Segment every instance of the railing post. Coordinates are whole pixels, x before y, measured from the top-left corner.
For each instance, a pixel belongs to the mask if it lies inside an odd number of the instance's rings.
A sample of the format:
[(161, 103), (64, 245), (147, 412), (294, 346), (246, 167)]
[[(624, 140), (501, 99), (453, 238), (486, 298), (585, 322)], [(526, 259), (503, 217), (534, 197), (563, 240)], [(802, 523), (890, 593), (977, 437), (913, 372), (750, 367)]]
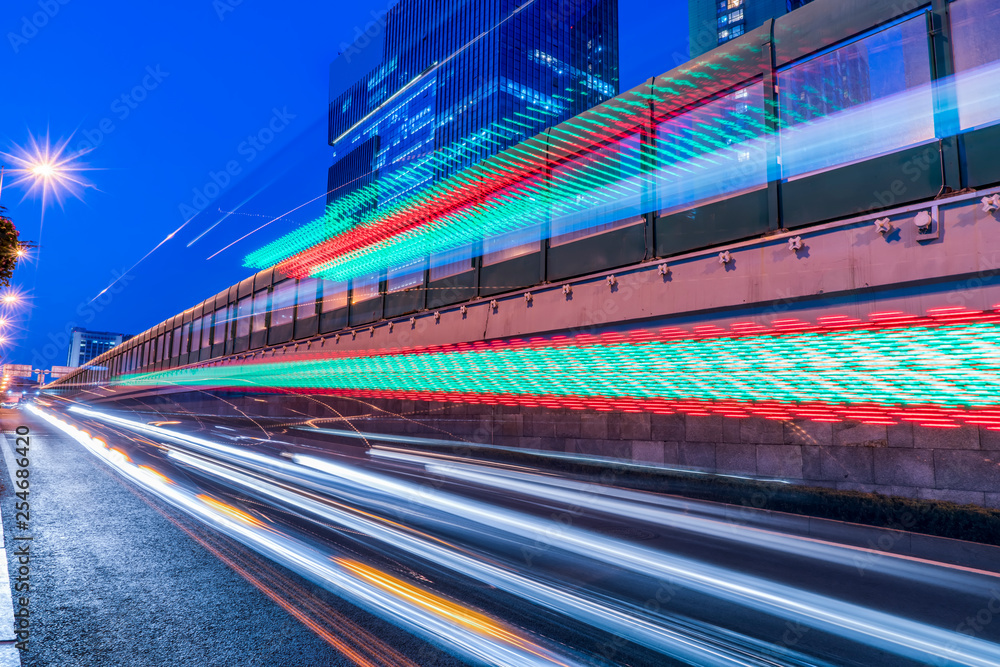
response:
[(761, 46), (761, 63), (763, 87), (764, 121), (766, 130), (768, 195), (768, 231), (775, 231), (782, 228), (783, 224), (781, 212), (781, 185), (782, 171), (779, 134), (780, 126), (778, 96), (779, 92), (776, 68), (774, 44), (774, 21), (772, 18), (769, 22), (769, 38)]
[(645, 245), (644, 260), (649, 260), (655, 256), (655, 232), (656, 210), (646, 210), (654, 207), (657, 199), (654, 175), (658, 167), (657, 138), (655, 128), (654, 89), (656, 77), (652, 77), (646, 82), (649, 87), (648, 102), (648, 112), (640, 127), (640, 155), (641, 183), (642, 191), (641, 200), (645, 225)]
[(939, 139), (942, 176), (942, 186), (940, 194), (960, 190), (965, 186), (965, 175), (962, 167), (964, 159), (964, 142), (960, 130), (960, 125), (954, 77), (955, 71), (948, 0), (932, 0), (928, 21), (928, 34), (932, 65), (932, 87), (935, 134)]

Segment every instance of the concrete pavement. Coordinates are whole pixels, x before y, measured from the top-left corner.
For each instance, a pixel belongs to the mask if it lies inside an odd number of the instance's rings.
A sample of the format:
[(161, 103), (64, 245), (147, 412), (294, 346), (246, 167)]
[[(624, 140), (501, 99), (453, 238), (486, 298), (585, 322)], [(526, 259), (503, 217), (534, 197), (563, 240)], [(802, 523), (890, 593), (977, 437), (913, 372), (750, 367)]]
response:
[[(23, 665), (125, 666), (348, 665), (349, 661), (274, 601), (264, 588), (281, 597), (289, 592), (312, 601), (324, 613), (339, 614), (346, 606), (290, 575), (215, 537), (212, 552), (204, 547), (206, 537), (162, 507), (154, 507), (126, 486), (83, 449), (26, 412), (4, 411), (0, 416), (4, 430), (26, 423), (31, 429), (32, 568), (31, 613), (32, 631), (28, 650), (22, 656)], [(9, 541), (13, 533), (9, 479), (4, 472), (3, 521)], [(5, 596), (0, 602), (0, 622), (5, 629), (12, 626), (9, 586), (1, 587)], [(256, 571), (257, 587), (240, 575)], [(337, 618), (310, 621), (328, 627)], [(0, 636), (5, 651), (9, 631)]]

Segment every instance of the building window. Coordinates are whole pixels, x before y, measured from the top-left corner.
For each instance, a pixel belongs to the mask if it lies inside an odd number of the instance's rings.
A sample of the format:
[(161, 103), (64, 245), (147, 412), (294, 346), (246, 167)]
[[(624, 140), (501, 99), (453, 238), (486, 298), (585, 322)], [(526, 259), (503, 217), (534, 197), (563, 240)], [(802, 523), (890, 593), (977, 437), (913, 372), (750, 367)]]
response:
[(462, 247), (432, 255), (430, 259), (430, 280), (434, 281), (469, 271), (474, 267), (473, 258), (474, 254), (471, 244)]
[(374, 273), (352, 279), (352, 291), (351, 302), (352, 304), (377, 297), (379, 294), (379, 273)]
[[(925, 14), (845, 44), (779, 72), (779, 112), (785, 124), (780, 133), (783, 177), (796, 177), (848, 163), (883, 155), (934, 139), (934, 108), (930, 82), (930, 59)], [(898, 113), (900, 100), (905, 100), (906, 114)], [(893, 103), (878, 103), (892, 99)]]
[(298, 285), (297, 308), (297, 318), (302, 319), (314, 316), (316, 313), (316, 305), (319, 281), (315, 278), (307, 278), (301, 280)]
[(215, 323), (213, 343), (218, 344), (223, 343), (228, 337), (230, 320), (229, 317), (228, 306), (224, 306), (216, 311), (215, 316)]
[(266, 327), (266, 320), (268, 309), (268, 289), (262, 289), (255, 293), (253, 297), (252, 312), (252, 332), (264, 331)]
[(183, 337), (182, 335), (183, 327), (179, 327), (174, 330), (172, 338), (172, 346), (171, 355), (174, 359), (180, 355), (181, 342)]
[(1000, 59), (1000, 40), (995, 39), (1000, 25), (1000, 8), (994, 0), (959, 0), (949, 5), (953, 33), (952, 38), (955, 54), (955, 91), (962, 131), (991, 124), (1000, 120), (1000, 109), (995, 101), (996, 76), (996, 64)]
[(295, 279), (290, 279), (276, 285), (273, 290), (271, 298), (271, 328), (287, 324), (291, 324), (294, 320), (295, 303), (297, 287)]
[[(717, 199), (767, 187), (767, 136), (764, 130), (764, 85), (759, 82), (738, 91), (657, 123), (656, 130), (656, 161), (659, 173), (655, 177), (655, 205), (660, 212), (671, 212), (688, 209), (697, 202)], [(747, 157), (740, 157), (740, 153), (748, 153)]]
[(237, 301), (236, 331), (235, 338), (249, 337), (251, 320), (252, 300), (251, 295)]
[(727, 9), (732, 10), (743, 6), (743, 0), (727, 0)]
[(191, 351), (194, 352), (201, 348), (201, 340), (202, 318), (198, 318), (192, 323)]
[(422, 285), (424, 276), (424, 259), (419, 259), (402, 266), (390, 268), (387, 273), (387, 292), (397, 292)]
[(483, 242), (483, 266), (489, 265), (523, 256), (540, 250), (541, 228), (536, 225), (526, 229), (495, 236), (486, 237)]
[(348, 286), (346, 282), (337, 282), (324, 280), (322, 283), (322, 295), (321, 312), (325, 313), (340, 309), (347, 306)]

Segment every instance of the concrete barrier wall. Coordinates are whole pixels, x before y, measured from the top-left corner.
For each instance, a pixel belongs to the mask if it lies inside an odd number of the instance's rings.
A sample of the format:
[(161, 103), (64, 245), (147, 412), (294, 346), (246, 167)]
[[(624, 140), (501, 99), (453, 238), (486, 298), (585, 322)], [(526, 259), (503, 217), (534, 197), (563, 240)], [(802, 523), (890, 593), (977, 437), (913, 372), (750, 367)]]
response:
[[(661, 275), (658, 261), (604, 273), (532, 288), (529, 300), (520, 292), (425, 313), (235, 357), (234, 362), (293, 361), (300, 356), (389, 350), (500, 338), (550, 334), (598, 333), (611, 329), (711, 326), (727, 327), (736, 322), (770, 323), (775, 319), (793, 317), (808, 321), (835, 314), (866, 319), (879, 310), (920, 314), (944, 305), (984, 311), (1000, 305), (1000, 213), (984, 211), (978, 197), (1000, 191), (995, 189), (886, 212), (896, 229), (883, 237), (874, 226), (874, 214), (670, 258), (668, 273)], [(597, 413), (528, 408), (270, 395), (229, 399), (233, 405), (193, 392), (169, 398), (170, 386), (159, 388), (113, 388), (115, 397), (135, 396), (135, 406), (177, 400), (183, 409), (210, 414), (233, 413), (237, 404), (247, 414), (302, 420), (304, 415), (324, 418), (331, 427), (346, 427), (348, 421), (360, 430), (460, 440), (531, 449), (555, 450), (787, 480), (825, 486), (1000, 507), (1000, 432), (977, 428), (939, 429), (908, 425), (889, 426), (673, 415)], [(936, 220), (933, 238), (920, 238), (913, 220), (924, 209)], [(792, 252), (787, 237), (800, 234), (803, 248)], [(716, 254), (725, 248), (733, 261), (722, 265)], [(79, 400), (95, 401), (92, 391)]]

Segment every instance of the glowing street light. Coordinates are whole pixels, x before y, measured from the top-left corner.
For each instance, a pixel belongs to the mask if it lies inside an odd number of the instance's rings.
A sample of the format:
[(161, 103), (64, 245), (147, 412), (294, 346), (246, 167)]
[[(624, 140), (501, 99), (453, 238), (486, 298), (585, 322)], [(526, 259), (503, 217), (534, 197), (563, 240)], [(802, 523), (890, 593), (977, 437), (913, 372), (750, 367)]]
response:
[(28, 193), (41, 190), (44, 209), (50, 197), (54, 197), (61, 202), (62, 193), (68, 193), (80, 199), (80, 189), (94, 187), (80, 176), (79, 172), (87, 170), (76, 162), (82, 153), (67, 154), (69, 139), (59, 143), (51, 143), (47, 135), (43, 141), (29, 135), (29, 144), (23, 147), (15, 147), (11, 153), (0, 153), (15, 166), (9, 172), (16, 175), (14, 183), (29, 183)]
[(40, 246), (36, 243), (32, 241), (20, 241), (13, 252), (15, 256), (18, 260), (24, 260), (31, 259), (32, 255), (31, 251), (39, 248)]
[(36, 177), (43, 178), (48, 178), (54, 176), (57, 170), (57, 169), (54, 165), (46, 163), (38, 164), (32, 167), (31, 171)]

